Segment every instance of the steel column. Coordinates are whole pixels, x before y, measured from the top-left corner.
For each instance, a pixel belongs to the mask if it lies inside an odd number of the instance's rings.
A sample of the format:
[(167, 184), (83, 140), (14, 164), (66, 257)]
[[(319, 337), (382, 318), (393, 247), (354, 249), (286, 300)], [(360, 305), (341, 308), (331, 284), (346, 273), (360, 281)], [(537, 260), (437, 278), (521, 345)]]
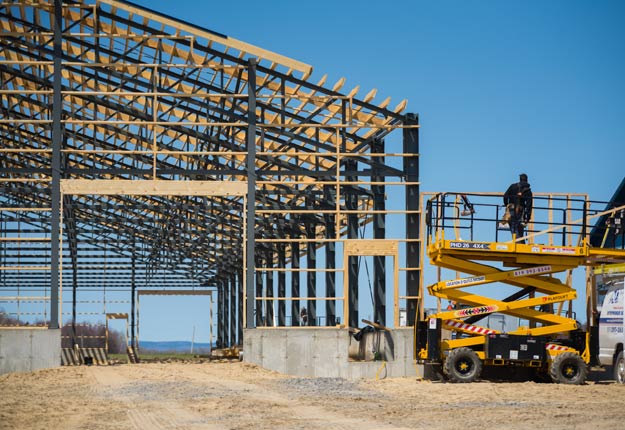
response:
[[(349, 327), (358, 327), (359, 323), (359, 284), (358, 280), (359, 272), (359, 257), (355, 256), (348, 257), (348, 285), (343, 288), (349, 288), (349, 314), (346, 321)], [(351, 186), (346, 188), (345, 197), (346, 209), (350, 211), (357, 210), (358, 206), (358, 196), (355, 189)], [(358, 215), (351, 213), (347, 215), (348, 221), (348, 239), (358, 239)], [(345, 163), (345, 170), (351, 173), (347, 177), (348, 182), (358, 181), (357, 171), (357, 162), (348, 159)]]
[[(406, 243), (406, 270), (406, 296), (419, 296), (419, 289), (420, 245), (418, 241), (409, 241), (419, 239), (420, 217), (418, 213), (408, 213), (406, 216), (406, 238), (410, 240)], [(407, 156), (403, 158), (405, 179), (410, 183), (415, 183), (419, 181), (419, 164), (418, 160), (419, 146), (419, 128), (403, 128), (403, 151)], [(419, 185), (407, 185), (405, 195), (406, 202), (405, 205), (407, 211), (415, 211), (419, 210), (420, 200), (420, 194)], [(406, 304), (407, 320), (407, 325), (414, 325), (415, 317), (417, 309), (417, 300), (409, 299)], [(419, 125), (419, 120), (418, 115), (414, 114), (407, 114), (404, 125)]]
[[(286, 274), (284, 270), (280, 270), (277, 275), (278, 279), (278, 298), (282, 298), (286, 297)], [(277, 245), (278, 265), (278, 269), (284, 269), (286, 266), (286, 256), (285, 245), (282, 243)], [(278, 326), (286, 326), (286, 314), (285, 312), (286, 308), (284, 300), (279, 300), (277, 304), (278, 308)]]
[[(307, 242), (307, 268), (311, 270), (306, 272), (307, 278), (307, 296), (312, 298), (317, 296), (316, 286), (317, 274), (314, 270), (316, 267), (316, 243), (311, 241), (312, 242)], [(316, 300), (309, 299), (307, 302), (307, 314), (308, 316), (307, 325), (312, 326), (316, 325)], [(315, 223), (310, 219), (306, 224), (306, 238), (313, 241), (316, 237), (316, 228)]]
[[(256, 314), (256, 327), (265, 325), (264, 321), (265, 313), (264, 309), (265, 301), (261, 300), (255, 300), (256, 304), (255, 308)], [(263, 275), (262, 271), (257, 271), (255, 277), (255, 286), (256, 284), (255, 293), (255, 298), (263, 298)], [(257, 258), (256, 263), (256, 267), (262, 267), (262, 260)]]
[(231, 333), (230, 328), (231, 324), (230, 319), (232, 317), (230, 312), (231, 304), (230, 284), (228, 277), (223, 279), (224, 303), (224, 346), (229, 347), (233, 345), (231, 340), (233, 333)]
[[(375, 322), (386, 325), (386, 256), (373, 256), (374, 266), (374, 304), (373, 317)], [(386, 230), (385, 225), (386, 218), (385, 214), (377, 211), (385, 211), (385, 185), (372, 185), (373, 199), (373, 208), (375, 212), (373, 216), (373, 221), (374, 239), (385, 239)], [(385, 145), (384, 140), (374, 139), (371, 145), (371, 152), (374, 154), (380, 154), (385, 152)], [(384, 182), (385, 178), (381, 172), (378, 164), (374, 164), (372, 178), (372, 182)], [(384, 157), (374, 157), (375, 163), (384, 163)]]
[(134, 253), (132, 257), (131, 276), (131, 346), (136, 349), (135, 326), (136, 322), (135, 321), (135, 311), (136, 289), (136, 260)]
[[(299, 270), (300, 266), (300, 242), (291, 242), (291, 295), (292, 299), (291, 304), (291, 325), (294, 326), (300, 325), (300, 299), (299, 301), (300, 293), (300, 274)], [(299, 239), (299, 228), (294, 225), (291, 235), (291, 239)]]
[(237, 337), (239, 344), (243, 344), (243, 327), (244, 329), (243, 320), (243, 303), (244, 299), (243, 288), (243, 272), (244, 271), (240, 270), (236, 272), (236, 283), (238, 287), (238, 335)]
[(229, 286), (230, 290), (230, 346), (233, 346), (237, 344), (236, 311), (236, 285), (235, 281), (231, 275), (226, 280)]
[[(325, 266), (327, 270), (325, 274), (326, 292), (326, 297), (331, 298), (336, 297), (336, 272), (333, 271), (336, 267), (336, 242), (327, 242), (325, 246)], [(336, 223), (334, 214), (324, 214), (325, 228), (325, 239), (334, 239), (336, 235)], [(336, 300), (326, 300), (326, 325), (331, 326), (336, 325)], [(327, 203), (330, 207), (334, 207), (335, 203), (335, 198), (334, 187), (327, 184), (324, 188), (324, 197)]]
[(74, 267), (72, 271), (72, 348), (76, 341), (76, 327), (77, 305), (76, 307), (77, 301), (77, 292), (78, 284), (77, 267)]
[[(274, 274), (273, 270), (266, 270), (265, 275), (265, 283), (266, 285), (265, 294), (268, 299), (274, 297)], [(269, 326), (274, 326), (274, 300), (267, 300), (265, 305), (266, 325)], [(273, 266), (274, 253), (269, 249), (266, 253), (265, 266), (266, 269), (271, 269)]]
[(222, 348), (225, 346), (224, 319), (224, 296), (225, 294), (223, 282), (217, 280), (218, 292), (217, 320), (217, 348)]
[(246, 267), (246, 293), (247, 297), (246, 306), (246, 324), (247, 328), (255, 328), (254, 311), (256, 303), (254, 294), (255, 276), (255, 232), (256, 216), (255, 212), (256, 198), (256, 173), (255, 169), (256, 155), (256, 67), (257, 61), (254, 57), (248, 60), (248, 115), (247, 138), (247, 179), (248, 183), (247, 206), (247, 220)]
[(51, 253), (50, 320), (49, 329), (59, 329), (59, 300), (60, 278), (60, 210), (61, 195), (60, 190), (61, 168), (61, 150), (63, 137), (61, 120), (63, 107), (61, 91), (62, 87), (62, 0), (54, 0), (54, 26), (53, 49), (53, 63), (54, 67), (53, 76), (52, 130), (52, 143), (51, 166), (52, 170), (51, 187), (51, 230), (50, 239)]

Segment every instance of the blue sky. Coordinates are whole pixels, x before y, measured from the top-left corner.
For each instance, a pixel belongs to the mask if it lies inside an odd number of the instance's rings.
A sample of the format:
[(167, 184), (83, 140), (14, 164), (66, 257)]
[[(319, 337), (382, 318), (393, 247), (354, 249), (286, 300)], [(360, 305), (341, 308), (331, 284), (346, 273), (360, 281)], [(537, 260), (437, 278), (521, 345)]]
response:
[[(625, 175), (625, 24), (625, 1), (444, 1), (344, 2), (320, 0), (313, 2), (271, 1), (205, 2), (190, 0), (141, 0), (136, 3), (313, 65), (313, 82), (327, 72), (331, 84), (346, 76), (345, 92), (359, 84), (361, 97), (373, 88), (378, 88), (377, 102), (391, 95), (391, 107), (406, 97), (409, 111), (421, 114), (421, 178), (423, 191), (501, 192), (523, 172), (528, 173), (534, 192), (565, 192), (588, 193), (593, 200), (608, 200)], [(158, 313), (142, 309), (142, 339), (174, 339), (163, 326), (152, 336), (143, 325), (144, 318), (158, 320)]]
[(345, 91), (360, 84), (362, 97), (372, 88), (378, 88), (377, 102), (391, 95), (393, 107), (402, 99), (409, 99), (408, 111), (421, 114), (421, 178), (424, 191), (462, 189), (468, 191), (502, 191), (522, 171), (526, 171), (536, 192), (583, 192), (598, 200), (607, 200), (624, 176), (625, 110), (625, 3), (617, 1), (444, 1), (344, 2), (328, 1), (302, 2), (278, 1), (201, 2), (190, 0), (142, 0), (137, 3), (313, 65), (313, 82), (327, 72), (330, 84), (346, 76)]

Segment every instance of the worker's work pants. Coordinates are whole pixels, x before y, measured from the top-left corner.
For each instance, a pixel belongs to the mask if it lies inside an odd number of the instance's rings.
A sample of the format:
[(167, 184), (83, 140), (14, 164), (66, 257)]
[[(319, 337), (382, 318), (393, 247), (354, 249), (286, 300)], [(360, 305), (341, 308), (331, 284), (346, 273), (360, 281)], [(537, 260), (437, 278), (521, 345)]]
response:
[[(515, 234), (517, 239), (524, 236), (525, 232), (524, 233), (525, 228), (524, 224), (519, 220), (513, 217), (509, 220), (509, 224), (510, 230), (513, 236), (514, 236)], [(517, 242), (520, 243), (525, 243), (525, 239), (522, 240)]]

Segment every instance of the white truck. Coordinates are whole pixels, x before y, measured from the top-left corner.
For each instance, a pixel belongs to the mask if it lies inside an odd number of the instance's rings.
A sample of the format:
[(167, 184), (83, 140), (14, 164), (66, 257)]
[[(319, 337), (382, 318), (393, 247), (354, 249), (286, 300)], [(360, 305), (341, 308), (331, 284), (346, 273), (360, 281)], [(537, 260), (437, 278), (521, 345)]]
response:
[(615, 379), (617, 383), (625, 384), (625, 361), (623, 349), (625, 341), (624, 296), (625, 267), (621, 268), (614, 267), (609, 269), (600, 269), (596, 271), (597, 302), (602, 304), (596, 308), (599, 314), (598, 327), (598, 361), (603, 366), (613, 366)]

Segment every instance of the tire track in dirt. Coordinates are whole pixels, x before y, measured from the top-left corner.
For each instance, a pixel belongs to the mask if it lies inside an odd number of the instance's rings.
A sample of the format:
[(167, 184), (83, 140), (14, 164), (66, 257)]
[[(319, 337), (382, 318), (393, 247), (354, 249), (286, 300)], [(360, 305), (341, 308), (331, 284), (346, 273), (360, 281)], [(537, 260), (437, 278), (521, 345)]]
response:
[(283, 390), (279, 391), (279, 387), (271, 387), (264, 384), (258, 384), (239, 381), (232, 379), (225, 380), (209, 374), (208, 370), (195, 370), (191, 373), (190, 369), (186, 369), (182, 373), (208, 384), (219, 387), (223, 390), (229, 390), (242, 398), (246, 398), (258, 404), (269, 404), (273, 407), (288, 411), (288, 415), (291, 420), (297, 422), (306, 429), (345, 430), (408, 430), (408, 428), (392, 426), (379, 421), (363, 417), (356, 418), (345, 416), (333, 411), (317, 406), (308, 404), (302, 399), (291, 399)]
[(217, 430), (221, 428), (208, 422), (199, 414), (184, 407), (184, 402), (160, 401), (150, 401), (142, 407), (137, 405), (146, 403), (124, 394), (123, 387), (129, 384), (140, 382), (135, 377), (141, 374), (132, 372), (132, 367), (93, 367), (87, 372), (93, 383), (91, 392), (95, 395), (114, 395), (117, 400), (123, 402), (127, 408), (127, 416), (133, 430)]

